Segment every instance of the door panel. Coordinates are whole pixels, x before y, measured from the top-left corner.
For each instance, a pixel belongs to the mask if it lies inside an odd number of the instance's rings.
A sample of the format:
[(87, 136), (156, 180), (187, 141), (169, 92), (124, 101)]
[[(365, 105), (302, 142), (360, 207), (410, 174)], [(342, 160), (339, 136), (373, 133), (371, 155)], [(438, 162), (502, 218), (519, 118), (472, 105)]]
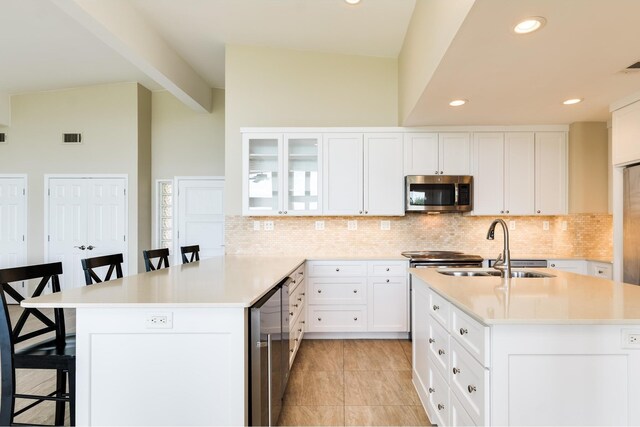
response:
[[(125, 192), (126, 180), (122, 178), (50, 178), (49, 183), (49, 213), (48, 262), (61, 261), (63, 265), (63, 274), (60, 279), (62, 289), (69, 289), (83, 286), (85, 282), (81, 263), (81, 259), (117, 253), (122, 253), (124, 257), (123, 274), (127, 275), (126, 204), (126, 196)], [(98, 269), (97, 273), (101, 276), (104, 272)]]
[[(0, 268), (9, 268), (26, 264), (26, 185), (25, 178), (20, 177), (0, 178)], [(26, 296), (26, 291), (25, 284), (13, 285), (24, 296)]]
[(175, 253), (175, 262), (179, 264), (179, 247), (189, 245), (200, 245), (200, 259), (224, 254), (224, 211), (223, 207), (224, 193), (224, 181), (217, 179), (180, 179), (178, 185), (178, 238)]
[(323, 147), (323, 213), (327, 215), (357, 215), (363, 212), (363, 134), (352, 133), (354, 134), (330, 134), (324, 136)]

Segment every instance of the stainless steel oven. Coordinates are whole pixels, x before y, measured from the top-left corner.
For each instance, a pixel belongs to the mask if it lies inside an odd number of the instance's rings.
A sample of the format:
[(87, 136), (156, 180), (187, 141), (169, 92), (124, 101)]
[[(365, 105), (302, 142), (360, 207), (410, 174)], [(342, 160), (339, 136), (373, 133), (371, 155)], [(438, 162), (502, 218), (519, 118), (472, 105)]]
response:
[(423, 176), (410, 175), (405, 177), (405, 210), (409, 212), (423, 212), (427, 213), (432, 212), (444, 213), (449, 212), (464, 212), (472, 210), (472, 204), (473, 196), (472, 192), (473, 176), (447, 176), (443, 175)]

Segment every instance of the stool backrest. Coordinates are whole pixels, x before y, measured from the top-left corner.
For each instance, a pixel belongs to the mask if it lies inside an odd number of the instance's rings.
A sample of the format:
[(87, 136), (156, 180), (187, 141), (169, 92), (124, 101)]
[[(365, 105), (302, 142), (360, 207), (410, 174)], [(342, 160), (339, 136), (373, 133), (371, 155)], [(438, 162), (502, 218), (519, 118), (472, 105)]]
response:
[[(181, 249), (182, 261), (184, 265), (191, 262), (200, 260), (199, 255), (199, 245), (192, 245), (190, 246), (184, 246), (179, 249)], [(188, 254), (191, 257), (187, 257)]]
[[(123, 256), (120, 252), (120, 254), (116, 254), (85, 259), (81, 260), (82, 267), (84, 271), (86, 285), (90, 285), (94, 283), (99, 283), (111, 280), (115, 270), (116, 278), (122, 278), (123, 276), (122, 270)], [(96, 268), (103, 267), (108, 266), (108, 270), (103, 279), (98, 276), (94, 270)]]
[[(145, 266), (147, 272), (169, 267), (169, 249), (164, 248), (162, 249), (144, 250), (143, 255)], [(158, 260), (157, 264), (154, 267), (153, 260), (157, 258)]]

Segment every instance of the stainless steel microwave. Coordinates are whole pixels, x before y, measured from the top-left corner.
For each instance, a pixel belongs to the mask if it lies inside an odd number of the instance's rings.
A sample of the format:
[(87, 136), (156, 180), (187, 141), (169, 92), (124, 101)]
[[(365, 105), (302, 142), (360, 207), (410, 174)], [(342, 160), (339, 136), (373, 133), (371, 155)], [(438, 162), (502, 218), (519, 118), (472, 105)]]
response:
[(405, 210), (419, 212), (466, 212), (472, 210), (472, 204), (473, 196), (472, 192), (473, 180), (473, 176), (456, 176), (436, 175), (422, 176), (410, 175), (405, 177)]

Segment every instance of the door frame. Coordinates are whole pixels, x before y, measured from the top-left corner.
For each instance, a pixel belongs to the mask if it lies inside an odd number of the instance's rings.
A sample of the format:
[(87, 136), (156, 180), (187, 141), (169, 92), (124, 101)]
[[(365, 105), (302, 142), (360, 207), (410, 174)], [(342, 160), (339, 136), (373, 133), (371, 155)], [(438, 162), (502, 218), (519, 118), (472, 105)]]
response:
[[(44, 233), (43, 237), (44, 251), (44, 263), (49, 262), (49, 250), (48, 246), (49, 226), (49, 206), (48, 201), (50, 186), (50, 180), (55, 179), (124, 179), (126, 194), (125, 201), (125, 222), (124, 227), (126, 239), (127, 254), (129, 255), (129, 245), (131, 241), (129, 237), (129, 218), (128, 201), (130, 193), (129, 188), (128, 174), (44, 174), (44, 189), (43, 193), (44, 207)], [(138, 271), (135, 269), (127, 268), (127, 271)], [(131, 263), (131, 257), (128, 257), (129, 263)]]
[[(8, 174), (2, 173), (0, 175), (0, 179), (10, 178), (20, 178), (24, 180), (24, 188), (25, 192), (24, 197), (24, 243), (20, 254), (21, 260), (22, 265), (27, 265), (28, 251), (28, 234), (29, 226), (28, 228), (29, 220), (28, 199), (29, 195), (28, 178), (28, 174)], [(28, 286), (27, 289), (28, 292)]]
[[(226, 182), (224, 176), (175, 176), (173, 182), (173, 193), (174, 197), (173, 210), (173, 216), (172, 221), (174, 233), (173, 240), (174, 241), (173, 246), (174, 261), (177, 265), (181, 263), (179, 238), (178, 233), (179, 217), (178, 219), (179, 209), (179, 196), (178, 191), (180, 182), (188, 180), (190, 181), (197, 180), (209, 180), (220, 181), (223, 185), (223, 192), (226, 191)], [(225, 236), (223, 228), (223, 242)], [(157, 210), (157, 205), (153, 207)]]

